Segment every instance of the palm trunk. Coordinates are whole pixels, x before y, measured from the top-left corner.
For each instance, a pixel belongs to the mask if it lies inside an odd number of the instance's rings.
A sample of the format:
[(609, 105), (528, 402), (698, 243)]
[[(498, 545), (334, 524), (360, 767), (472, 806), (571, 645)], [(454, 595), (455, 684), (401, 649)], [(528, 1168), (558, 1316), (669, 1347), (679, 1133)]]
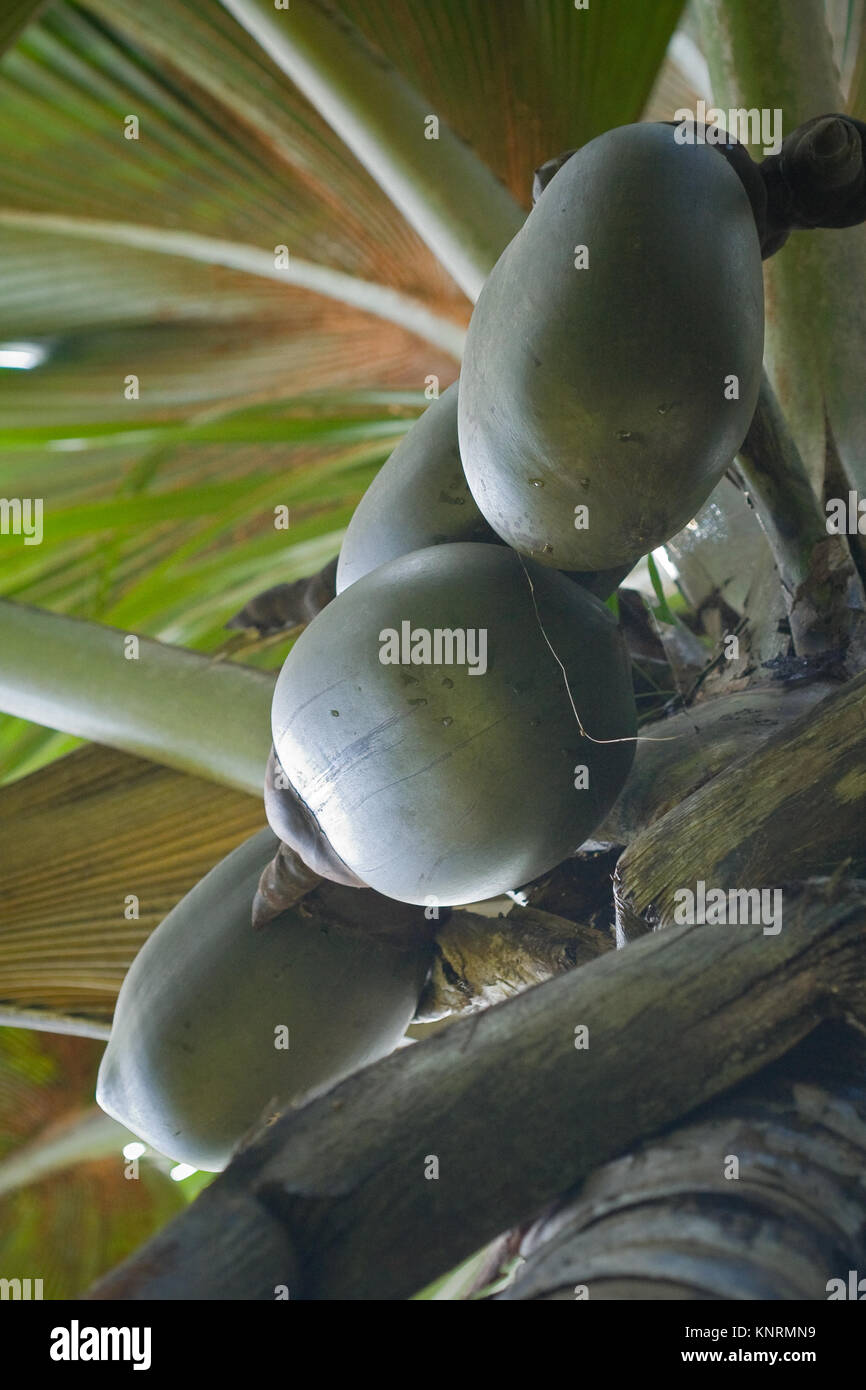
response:
[(601, 1168), (537, 1222), (522, 1242), (524, 1260), (512, 1285), (497, 1296), (503, 1300), (824, 1300), (866, 1263), (866, 1194), (853, 1178), (866, 1164), (866, 1041), (849, 1029), (827, 1024), (777, 1064), (676, 1127)]

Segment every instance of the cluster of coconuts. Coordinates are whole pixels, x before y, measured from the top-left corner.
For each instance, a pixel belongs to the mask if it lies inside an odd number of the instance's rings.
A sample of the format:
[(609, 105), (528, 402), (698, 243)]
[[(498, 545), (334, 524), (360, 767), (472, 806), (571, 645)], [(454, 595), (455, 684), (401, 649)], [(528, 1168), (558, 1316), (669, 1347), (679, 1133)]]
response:
[[(336, 858), (363, 883), (404, 902), (464, 904), (512, 889), (553, 867), (586, 840), (619, 793), (633, 759), (635, 718), (630, 669), (617, 626), (601, 600), (642, 556), (681, 529), (710, 495), (747, 434), (759, 391), (763, 344), (762, 250), (750, 199), (738, 173), (718, 146), (681, 142), (673, 125), (638, 124), (609, 131), (563, 162), (486, 281), (471, 319), (460, 379), (426, 412), (374, 481), (348, 528), (337, 571), (337, 596), (300, 636), (279, 675), (273, 705), (273, 739), (279, 764)], [(484, 665), (469, 654), (483, 633)]]
[[(670, 125), (639, 124), (611, 130), (562, 162), (486, 282), (472, 317), (460, 379), (429, 407), (388, 460), (355, 511), (339, 558), (336, 596), (300, 635), (278, 677), (273, 704), (273, 741), (285, 784), (265, 799), (272, 830), (310, 862), (342, 884), (365, 885), (385, 915), (399, 904), (456, 906), (514, 890), (572, 854), (602, 820), (623, 786), (633, 758), (636, 718), (629, 660), (617, 623), (603, 601), (641, 556), (682, 528), (713, 490), (746, 435), (759, 390), (763, 342), (761, 247), (749, 196), (727, 148), (679, 141)], [(254, 932), (248, 922), (256, 884), (278, 841), (265, 831), (219, 864), (167, 918), (142, 949), (122, 988), (97, 1093), (103, 1107), (162, 1151), (204, 1168), (219, 1168), (270, 1099), (293, 1100), (392, 1050), (411, 1019), (429, 962), (430, 945), (420, 932), (402, 949), (374, 942), (351, 926), (353, 888), (340, 888), (345, 931), (321, 908), (294, 909)], [(288, 1027), (290, 1047), (274, 1047), (273, 1028)]]

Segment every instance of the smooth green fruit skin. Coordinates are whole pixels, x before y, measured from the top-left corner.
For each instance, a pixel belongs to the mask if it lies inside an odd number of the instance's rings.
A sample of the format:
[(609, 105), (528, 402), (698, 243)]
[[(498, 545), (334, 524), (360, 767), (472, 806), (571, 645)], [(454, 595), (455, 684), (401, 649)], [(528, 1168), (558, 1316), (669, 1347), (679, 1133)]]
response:
[[(339, 557), (336, 580), (337, 595), (384, 562), (432, 545), (465, 541), (503, 543), (480, 513), (465, 479), (458, 444), (458, 382), (454, 383), (420, 416), (380, 470), (359, 503), (347, 529)], [(609, 597), (632, 566), (620, 566), (609, 572), (576, 574), (571, 577), (601, 598)]]
[[(299, 637), (278, 678), (273, 705), (273, 739), (284, 771), (341, 858), (363, 881), (390, 897), (412, 903), (466, 904), (517, 888), (565, 859), (589, 836), (621, 789), (633, 757), (633, 742), (599, 744), (582, 739), (559, 665), (540, 632), (530, 582), (546, 634), (566, 669), (572, 696), (586, 731), (596, 739), (634, 738), (636, 722), (629, 661), (618, 627), (603, 604), (563, 575), (524, 561), (506, 546), (460, 543), (432, 547), (384, 564), (339, 595)], [(382, 664), (382, 634), (408, 621), (413, 629), (487, 630), (487, 672), (473, 675), (467, 665)], [(589, 767), (589, 788), (575, 789), (575, 766)]]
[[(588, 143), (561, 167), (492, 271), (472, 315), (461, 372), (458, 437), (466, 478), (480, 509), (503, 540), (547, 565), (570, 570), (601, 570), (632, 563), (681, 529), (694, 516), (733, 459), (748, 430), (759, 390), (763, 343), (763, 290), (760, 246), (749, 199), (729, 162), (711, 145), (677, 145), (671, 125), (639, 124), (614, 129)], [(575, 528), (575, 507), (589, 506), (589, 528)], [(726, 379), (739, 378), (739, 400), (725, 399)], [(588, 248), (588, 269), (575, 268), (575, 249)]]
[[(220, 1171), (235, 1147), (271, 1100), (286, 1104), (390, 1053), (400, 1040), (415, 1011), (429, 965), (429, 947), (400, 950), (325, 921), (316, 895), (305, 899), (305, 913), (295, 908), (256, 930), (250, 923), (251, 905), (260, 874), (279, 845), (269, 829), (254, 836), (218, 864), (166, 917), (134, 959), (118, 996), (112, 1032), (99, 1069), (96, 1097), (100, 1107), (160, 1152), (202, 1170)], [(324, 892), (336, 895), (345, 917), (367, 892), (329, 886)], [(276, 1030), (282, 1024), (289, 1030), (289, 1049), (275, 1048)]]
[(472, 498), (463, 472), (458, 445), (458, 381), (453, 384), (425, 410), (387, 460), (361, 499), (346, 531), (338, 562), (336, 589), (338, 594), (369, 572), (389, 560), (435, 544), (462, 541), (499, 541)]

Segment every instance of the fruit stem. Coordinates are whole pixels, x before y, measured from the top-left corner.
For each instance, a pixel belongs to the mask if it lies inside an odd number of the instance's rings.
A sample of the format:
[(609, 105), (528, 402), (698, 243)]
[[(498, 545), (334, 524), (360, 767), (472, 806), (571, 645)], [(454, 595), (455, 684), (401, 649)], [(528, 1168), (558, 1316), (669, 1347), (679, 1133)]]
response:
[(293, 906), (322, 881), (321, 877), (313, 872), (293, 849), (282, 842), (273, 859), (262, 872), (252, 909), (252, 924), (254, 928), (262, 927)]
[(762, 251), (765, 259), (783, 246), (792, 230), (849, 227), (866, 221), (866, 124), (845, 114), (829, 113), (805, 122), (786, 137), (778, 154), (767, 156), (758, 167), (767, 192), (767, 233), (762, 242)]

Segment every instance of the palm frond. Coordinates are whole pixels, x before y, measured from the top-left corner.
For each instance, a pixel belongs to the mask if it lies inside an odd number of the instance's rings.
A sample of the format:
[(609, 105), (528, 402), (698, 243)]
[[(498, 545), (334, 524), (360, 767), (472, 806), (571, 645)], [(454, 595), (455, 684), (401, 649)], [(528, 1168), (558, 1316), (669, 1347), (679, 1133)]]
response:
[(8, 0), (5, 8), (0, 17), (0, 56), (14, 44), (23, 30), (45, 4), (47, 0)]
[(0, 788), (0, 902), (0, 1011), (38, 1010), (61, 1013), (96, 1024), (110, 1023), (119, 986), (136, 952), (171, 908), (223, 857), (266, 823), (260, 795), (247, 795), (115, 750), (94, 746), (81, 749), (10, 786)]

